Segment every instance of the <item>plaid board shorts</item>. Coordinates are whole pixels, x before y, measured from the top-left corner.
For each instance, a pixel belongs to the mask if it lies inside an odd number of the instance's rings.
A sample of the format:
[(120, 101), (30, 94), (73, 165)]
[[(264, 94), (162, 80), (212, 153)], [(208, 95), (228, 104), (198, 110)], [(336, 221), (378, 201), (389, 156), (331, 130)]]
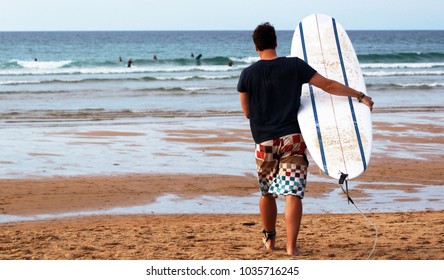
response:
[(276, 197), (279, 195), (295, 195), (303, 198), (306, 186), (308, 162), (305, 153), (306, 146), (301, 134), (292, 134), (286, 136), (256, 144), (256, 162), (259, 186), (263, 196), (270, 192)]

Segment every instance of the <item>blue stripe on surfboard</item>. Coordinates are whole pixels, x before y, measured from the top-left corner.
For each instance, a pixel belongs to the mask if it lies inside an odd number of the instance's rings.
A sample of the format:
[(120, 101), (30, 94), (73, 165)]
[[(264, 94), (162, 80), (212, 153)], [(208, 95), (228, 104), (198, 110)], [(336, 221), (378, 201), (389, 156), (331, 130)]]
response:
[[(312, 85), (309, 84), (310, 97), (311, 99), (312, 107), (314, 115), (317, 133), (319, 145), (320, 146), (321, 156), (323, 164), (324, 172), (329, 175), (328, 171), (324, 148), (323, 145), (322, 137), (320, 129), (319, 121), (317, 111), (314, 94), (313, 90)], [(304, 59), (308, 64), (308, 59), (306, 50), (304, 34), (303, 30), (302, 21), (299, 25), (301, 38), (302, 47), (303, 49)]]
[[(360, 135), (359, 128), (357, 122), (354, 108), (353, 104), (352, 99), (351, 97), (348, 97), (349, 103), (350, 108), (354, 125), (355, 131), (357, 138), (363, 166), (364, 170), (366, 170), (367, 166), (364, 152), (362, 142)], [(345, 84), (347, 86), (349, 86), (348, 80), (346, 72), (343, 58), (337, 30), (336, 22), (334, 18), (332, 18), (332, 22), (336, 41), (337, 48), (340, 60), (343, 75)]]

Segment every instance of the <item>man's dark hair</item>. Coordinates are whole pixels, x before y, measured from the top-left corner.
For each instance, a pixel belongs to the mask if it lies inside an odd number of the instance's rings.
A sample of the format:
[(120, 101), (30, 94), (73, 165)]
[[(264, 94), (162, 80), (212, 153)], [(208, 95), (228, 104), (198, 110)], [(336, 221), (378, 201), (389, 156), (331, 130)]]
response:
[(277, 40), (276, 33), (274, 28), (268, 21), (257, 26), (252, 35), (254, 43), (259, 50), (260, 51), (262, 51), (266, 49), (275, 49), (277, 46)]

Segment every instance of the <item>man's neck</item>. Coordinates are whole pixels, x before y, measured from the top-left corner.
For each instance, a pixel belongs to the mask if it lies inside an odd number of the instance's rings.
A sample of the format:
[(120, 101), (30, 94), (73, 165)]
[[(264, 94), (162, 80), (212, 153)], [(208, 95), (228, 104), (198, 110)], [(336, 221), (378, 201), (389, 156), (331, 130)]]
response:
[(262, 51), (258, 51), (258, 53), (261, 59), (264, 60), (272, 60), (277, 58), (278, 57), (277, 54), (276, 49), (266, 49)]

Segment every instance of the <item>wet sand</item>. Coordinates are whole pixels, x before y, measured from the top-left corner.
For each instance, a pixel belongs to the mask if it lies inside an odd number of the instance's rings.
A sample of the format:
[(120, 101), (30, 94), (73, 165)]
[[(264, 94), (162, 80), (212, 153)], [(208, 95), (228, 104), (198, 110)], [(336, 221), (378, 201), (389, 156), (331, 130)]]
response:
[[(174, 259), (293, 259), (285, 254), (285, 222), (281, 213), (278, 220), (277, 250), (273, 252), (264, 252), (261, 245), (261, 226), (259, 214), (176, 214), (167, 215), (152, 214), (140, 215), (114, 215), (88, 216), (20, 222), (0, 223), (0, 259)], [(170, 174), (128, 174), (109, 176), (85, 176), (13, 179), (0, 179), (0, 213), (4, 215), (32, 215), (104, 209), (119, 206), (141, 205), (152, 202), (164, 193), (173, 193), (188, 199), (200, 194), (213, 195), (250, 196), (256, 189), (254, 176)], [(376, 226), (379, 233), (371, 259), (437, 259), (444, 260), (444, 207), (438, 210), (400, 213), (375, 213), (367, 215)], [(302, 254), (296, 259), (367, 259), (375, 241), (375, 231), (360, 214), (306, 214), (303, 218), (299, 244)], [(359, 190), (400, 188), (412, 196), (399, 198), (402, 202), (415, 203), (419, 185), (442, 186), (444, 179), (443, 162), (441, 153), (422, 153), (422, 158), (404, 158), (388, 157), (383, 154), (374, 154), (368, 169), (359, 179), (361, 183), (351, 192), (352, 197), (364, 198), (367, 194)], [(395, 149), (402, 148), (408, 152), (408, 143), (427, 142), (442, 145), (444, 140), (438, 132), (437, 137), (405, 137), (382, 133), (374, 136), (377, 141), (389, 139)], [(336, 184), (321, 182), (309, 182), (306, 197), (322, 197), (337, 188)], [(374, 126), (380, 131), (398, 132), (404, 128), (377, 121)], [(182, 131), (184, 142), (200, 133), (195, 131)], [(424, 131), (435, 131), (437, 126), (423, 124), (414, 128)], [(309, 173), (323, 176), (312, 163)], [(198, 138), (204, 148), (209, 144), (205, 139)], [(375, 182), (394, 182), (394, 185), (375, 184)], [(232, 141), (228, 136), (220, 141)]]

